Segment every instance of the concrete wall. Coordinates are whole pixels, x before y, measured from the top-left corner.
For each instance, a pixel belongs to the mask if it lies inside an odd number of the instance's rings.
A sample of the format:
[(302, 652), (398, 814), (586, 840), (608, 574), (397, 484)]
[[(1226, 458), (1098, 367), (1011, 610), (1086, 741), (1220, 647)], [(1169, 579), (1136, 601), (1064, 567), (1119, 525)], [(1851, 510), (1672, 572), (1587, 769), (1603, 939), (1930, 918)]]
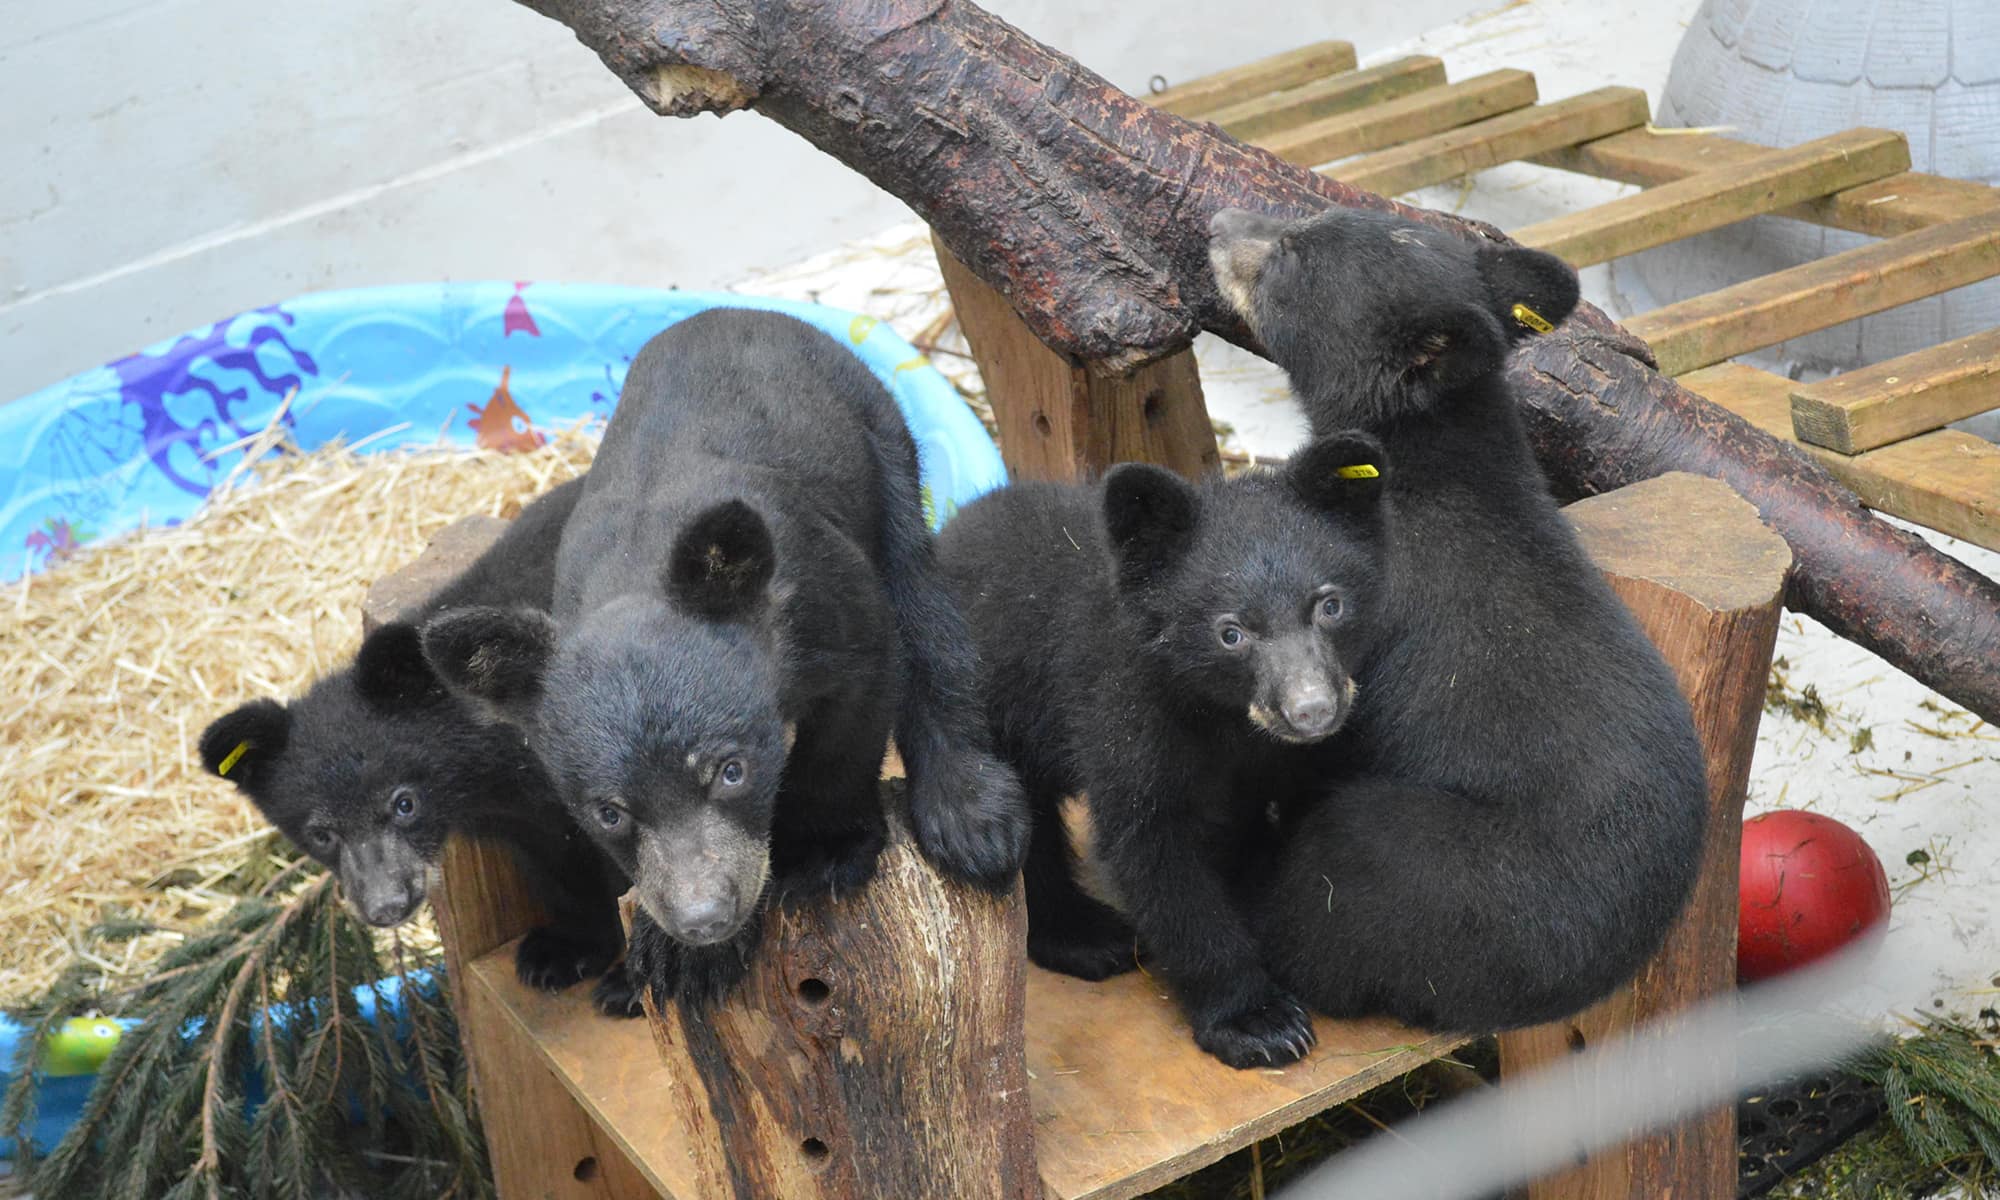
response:
[[(781, 129), (751, 114), (670, 122), (649, 115), (565, 29), (507, 0), (350, 0), (272, 5), (259, 0), (0, 0), (0, 401), (190, 327), (306, 290), (441, 278), (538, 278), (702, 287), (719, 285), (906, 218), (903, 206)], [(1258, 3), (994, 0), (1001, 15), (1135, 91), (1156, 73), (1175, 81), (1324, 37), (1346, 37), (1366, 52), (1481, 7), (1480, 0), (1407, 0), (1399, 5)]]

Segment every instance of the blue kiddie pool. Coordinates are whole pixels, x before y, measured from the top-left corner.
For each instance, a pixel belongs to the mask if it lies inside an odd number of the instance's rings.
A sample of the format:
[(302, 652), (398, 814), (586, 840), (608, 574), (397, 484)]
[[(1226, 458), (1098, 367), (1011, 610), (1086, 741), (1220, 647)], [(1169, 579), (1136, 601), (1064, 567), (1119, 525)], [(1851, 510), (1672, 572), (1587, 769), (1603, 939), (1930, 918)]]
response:
[(243, 457), (224, 448), (263, 429), (291, 395), (284, 419), (294, 442), (306, 451), (342, 437), (365, 452), (445, 443), (505, 450), (533, 446), (550, 430), (612, 411), (629, 362), (651, 335), (695, 312), (730, 305), (792, 314), (835, 336), (872, 369), (894, 395), (918, 443), (928, 516), (936, 526), (965, 503), (1006, 480), (998, 451), (953, 387), (905, 340), (878, 320), (817, 305), (731, 294), (585, 285), (486, 282), (425, 284), (318, 293), (245, 313), (166, 341), (0, 407), (0, 582), (37, 570), (77, 547), (139, 527), (177, 524), (191, 515)]
[[(342, 438), (365, 453), (446, 444), (504, 450), (536, 446), (552, 429), (611, 414), (631, 358), (660, 329), (710, 307), (749, 307), (789, 313), (831, 334), (871, 368), (893, 394), (918, 444), (927, 517), (934, 527), (977, 496), (1006, 482), (998, 450), (949, 382), (910, 344), (877, 319), (806, 303), (728, 294), (585, 285), (489, 282), (424, 284), (317, 293), (247, 312), (173, 338), (0, 407), (0, 582), (40, 570), (79, 547), (141, 527), (179, 524), (242, 461), (243, 451), (223, 449), (265, 428), (282, 407), (293, 443), (307, 451)], [(96, 1069), (126, 1023), (81, 1020), (68, 1029), (41, 1090), (36, 1142), (51, 1146), (79, 1113)], [(0, 1071), (11, 1071), (25, 1030), (0, 1017)], [(0, 1157), (12, 1156), (12, 1144), (0, 1140)]]

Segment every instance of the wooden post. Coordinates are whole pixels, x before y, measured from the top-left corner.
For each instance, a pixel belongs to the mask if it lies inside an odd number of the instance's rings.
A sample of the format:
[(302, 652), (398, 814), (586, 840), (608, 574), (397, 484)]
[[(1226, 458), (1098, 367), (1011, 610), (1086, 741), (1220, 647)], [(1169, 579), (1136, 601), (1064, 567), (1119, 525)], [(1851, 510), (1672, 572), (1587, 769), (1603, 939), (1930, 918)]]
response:
[(1018, 888), (1004, 901), (944, 880), (918, 856), (906, 832), (896, 827), (875, 880), (858, 894), (796, 912), (773, 911), (757, 961), (740, 992), (701, 1021), (649, 1007), (656, 1041), (676, 1101), (672, 1118), (685, 1122), (701, 1196), (740, 1200), (1024, 1200), (1043, 1196), (1036, 1165), (1025, 1053), (1025, 911)]
[[(512, 856), (503, 848), (453, 836), (442, 859), (442, 887), (431, 895), (446, 959), (446, 970), (500, 1200), (657, 1200), (658, 1195), (615, 1143), (603, 1135), (523, 1032), (478, 989), (467, 986), (469, 964), (546, 920), (544, 911), (526, 885)], [(364, 631), (370, 631), (415, 607), (469, 566), (505, 530), (504, 520), (473, 515), (440, 530), (415, 563), (376, 582), (364, 600)]]
[(1080, 362), (1050, 348), (1033, 333), (1010, 304), (934, 239), (935, 250), (960, 324), (982, 376), (998, 424), (1002, 454), (1011, 478), (1071, 482), (1093, 477), (1118, 462), (1147, 460), (1194, 479), (1218, 467), (1220, 461), (1192, 349), (1184, 349), (1123, 374), (1100, 363)]
[[(1526, 1071), (1554, 1063), (1600, 1040), (1618, 1037), (1734, 987), (1740, 838), (1746, 785), (1791, 556), (1783, 540), (1760, 523), (1755, 509), (1715, 479), (1673, 473), (1573, 504), (1566, 511), (1586, 547), (1672, 667), (1692, 705), (1708, 766), (1710, 827), (1694, 896), (1660, 951), (1626, 989), (1575, 1017), (1500, 1037), (1502, 1072)], [(1735, 1195), (1737, 1149), (1733, 1107), (1724, 1107), (1611, 1150), (1527, 1188), (1529, 1200), (1704, 1200)], [(1622, 1081), (1602, 1078), (1589, 1085), (1614, 1090)]]

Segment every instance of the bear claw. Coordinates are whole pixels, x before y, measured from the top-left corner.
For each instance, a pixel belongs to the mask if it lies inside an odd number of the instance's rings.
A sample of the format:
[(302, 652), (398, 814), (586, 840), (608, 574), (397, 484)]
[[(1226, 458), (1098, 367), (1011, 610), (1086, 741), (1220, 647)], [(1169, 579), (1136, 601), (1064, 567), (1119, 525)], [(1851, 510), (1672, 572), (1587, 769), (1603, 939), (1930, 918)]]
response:
[(556, 928), (544, 926), (530, 931), (517, 947), (516, 960), (517, 977), (524, 985), (546, 991), (557, 991), (607, 970), (617, 958), (616, 950), (591, 940), (579, 938)]
[(1206, 1023), (1196, 1031), (1199, 1046), (1229, 1066), (1241, 1069), (1253, 1067), (1282, 1067), (1303, 1058), (1317, 1041), (1308, 1014), (1295, 1000), (1274, 990), (1233, 1016)]

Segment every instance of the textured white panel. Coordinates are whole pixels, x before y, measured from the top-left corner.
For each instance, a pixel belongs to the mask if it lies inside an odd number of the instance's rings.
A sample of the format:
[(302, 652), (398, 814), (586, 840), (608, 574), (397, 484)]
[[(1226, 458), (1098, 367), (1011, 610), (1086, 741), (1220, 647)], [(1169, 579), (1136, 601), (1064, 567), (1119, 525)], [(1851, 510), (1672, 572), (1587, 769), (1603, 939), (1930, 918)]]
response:
[(1794, 49), (1803, 28), (1808, 24), (1812, 3), (1780, 3), (1761, 4), (1753, 10), (1738, 39), (1737, 52), (1744, 60), (1775, 70), (1782, 70), (1791, 66)]
[(1776, 146), (1775, 119), (1783, 105), (1793, 79), (1787, 74), (1774, 71), (1739, 60), (1724, 77), (1722, 91), (1723, 100), (1719, 123), (1735, 127), (1734, 137), (1767, 146)]
[(1881, 88), (1931, 88), (1943, 83), (1950, 70), (1949, 15), (1944, 0), (1876, 0), (1865, 70), (1868, 81)]
[(1952, 78), (1967, 86), (2000, 82), (2000, 4), (1993, 0), (1953, 0), (1951, 11), (1952, 44), (1951, 48)]
[(1864, 0), (1818, 0), (1794, 51), (1792, 69), (1801, 78), (1826, 83), (1852, 83), (1861, 79), (1867, 50), (1870, 15)]
[(2000, 83), (1971, 87), (1950, 81), (1934, 94), (1934, 145), (1930, 168), (1937, 173), (1954, 177), (1991, 181), (2000, 179)]
[(1724, 45), (1734, 47), (1758, 0), (1708, 0), (1692, 24), (1696, 27), (1707, 24)]
[(1903, 347), (1933, 345), (1944, 340), (1944, 304), (1941, 297), (1931, 297), (1876, 314), (1862, 321), (1861, 357), (1866, 362), (1878, 362), (1904, 353)]

